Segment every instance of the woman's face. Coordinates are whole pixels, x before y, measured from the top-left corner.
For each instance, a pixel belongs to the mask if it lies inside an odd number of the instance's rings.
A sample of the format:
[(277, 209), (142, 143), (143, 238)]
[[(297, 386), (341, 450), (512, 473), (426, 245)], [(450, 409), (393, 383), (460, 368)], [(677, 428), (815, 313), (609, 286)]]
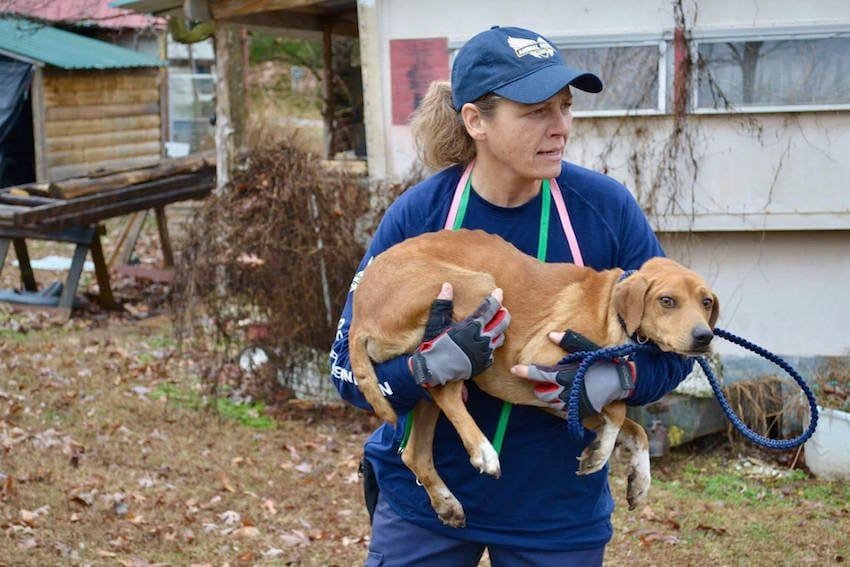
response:
[(570, 131), (572, 118), (571, 111), (572, 96), (568, 87), (546, 101), (535, 104), (523, 104), (504, 99), (500, 99), (491, 115), (481, 117), (482, 138), (478, 140), (477, 149), (479, 156), (484, 152), (519, 178), (536, 180), (557, 177), (561, 171), (561, 159)]

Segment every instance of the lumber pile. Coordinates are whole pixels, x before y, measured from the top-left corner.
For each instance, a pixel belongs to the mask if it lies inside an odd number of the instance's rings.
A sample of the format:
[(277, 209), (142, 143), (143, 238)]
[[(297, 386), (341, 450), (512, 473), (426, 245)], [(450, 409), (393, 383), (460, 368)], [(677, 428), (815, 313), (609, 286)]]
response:
[(7, 193), (54, 198), (66, 200), (108, 191), (185, 174), (189, 174), (214, 169), (215, 165), (215, 151), (207, 151), (176, 159), (162, 160), (156, 164), (146, 167), (121, 170), (112, 170), (89, 174), (88, 176), (72, 178), (48, 183), (33, 183), (5, 189)]

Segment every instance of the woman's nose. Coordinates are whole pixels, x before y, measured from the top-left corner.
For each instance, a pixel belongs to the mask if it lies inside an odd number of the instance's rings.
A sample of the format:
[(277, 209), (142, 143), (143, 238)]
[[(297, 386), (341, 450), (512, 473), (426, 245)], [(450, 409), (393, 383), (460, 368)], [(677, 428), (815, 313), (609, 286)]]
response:
[(565, 113), (559, 108), (553, 112), (552, 123), (550, 128), (553, 135), (568, 136), (571, 122), (571, 115), (568, 109)]

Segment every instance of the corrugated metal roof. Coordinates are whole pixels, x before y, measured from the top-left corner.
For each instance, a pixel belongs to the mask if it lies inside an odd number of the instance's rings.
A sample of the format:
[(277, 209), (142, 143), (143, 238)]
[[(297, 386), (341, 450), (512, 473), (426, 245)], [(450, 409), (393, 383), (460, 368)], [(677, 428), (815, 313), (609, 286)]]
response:
[(0, 51), (12, 56), (19, 56), (24, 59), (36, 61), (66, 69), (103, 69), (137, 67), (153, 67), (166, 65), (166, 62), (132, 50), (27, 20), (8, 18), (1, 18), (0, 23)]
[(39, 0), (1, 0), (0, 4), (3, 12), (13, 16), (31, 17), (48, 22), (62, 22), (71, 24), (93, 26), (108, 28), (125, 28), (142, 29), (154, 27), (163, 27), (164, 23), (161, 19), (110, 6), (108, 0), (55, 0), (51, 1)]

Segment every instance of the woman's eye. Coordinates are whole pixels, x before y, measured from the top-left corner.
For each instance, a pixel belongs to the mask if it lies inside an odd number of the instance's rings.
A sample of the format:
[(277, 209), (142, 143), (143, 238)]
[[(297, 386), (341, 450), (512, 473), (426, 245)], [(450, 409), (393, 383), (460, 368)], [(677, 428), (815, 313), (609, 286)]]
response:
[(675, 307), (676, 303), (676, 302), (673, 298), (666, 296), (659, 298), (660, 303), (666, 308), (671, 308)]

